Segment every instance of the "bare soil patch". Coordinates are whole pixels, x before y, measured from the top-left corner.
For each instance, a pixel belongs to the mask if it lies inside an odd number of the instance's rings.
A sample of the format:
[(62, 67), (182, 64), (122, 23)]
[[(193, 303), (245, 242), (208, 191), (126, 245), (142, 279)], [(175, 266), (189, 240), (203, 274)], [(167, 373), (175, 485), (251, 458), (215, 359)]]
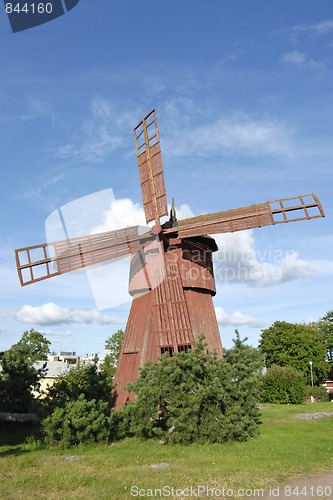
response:
[(292, 500), (301, 499), (311, 499), (315, 500), (322, 499), (333, 499), (333, 471), (327, 471), (314, 474), (310, 474), (306, 476), (301, 476), (292, 478), (281, 485), (273, 485), (266, 489), (263, 496), (259, 497), (265, 500), (272, 499), (288, 499)]

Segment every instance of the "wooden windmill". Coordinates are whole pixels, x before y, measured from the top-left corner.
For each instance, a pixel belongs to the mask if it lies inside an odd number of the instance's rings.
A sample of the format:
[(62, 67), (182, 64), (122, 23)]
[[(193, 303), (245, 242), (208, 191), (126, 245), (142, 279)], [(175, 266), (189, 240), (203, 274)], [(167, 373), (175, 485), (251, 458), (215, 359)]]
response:
[(239, 208), (181, 220), (177, 220), (173, 202), (168, 222), (161, 224), (161, 217), (168, 215), (168, 211), (159, 137), (155, 110), (152, 110), (134, 129), (134, 133), (146, 223), (154, 221), (155, 225), (142, 235), (137, 226), (23, 248), (16, 250), (16, 261), (20, 282), (22, 286), (75, 270), (131, 254), (129, 292), (133, 298), (115, 378), (116, 386), (115, 407), (119, 407), (134, 396), (126, 392), (125, 387), (137, 378), (139, 370), (148, 360), (156, 361), (165, 351), (170, 354), (191, 349), (195, 340), (201, 333), (205, 334), (208, 349), (216, 351), (222, 357), (222, 347), (212, 299), (216, 292), (213, 269), (212, 254), (218, 249), (214, 239), (207, 235), (239, 231), (264, 226), (323, 217), (324, 213), (319, 201), (314, 194), (276, 200)]

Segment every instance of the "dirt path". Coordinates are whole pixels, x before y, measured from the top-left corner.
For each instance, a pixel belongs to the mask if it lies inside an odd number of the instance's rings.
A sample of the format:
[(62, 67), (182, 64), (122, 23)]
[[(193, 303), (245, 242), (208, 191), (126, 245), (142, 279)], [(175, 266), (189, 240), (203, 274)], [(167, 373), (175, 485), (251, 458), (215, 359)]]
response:
[(284, 484), (272, 486), (264, 490), (264, 496), (259, 496), (259, 490), (257, 495), (254, 494), (252, 498), (261, 498), (265, 500), (280, 499), (298, 500), (303, 499), (311, 499), (315, 500), (322, 499), (333, 499), (333, 470), (325, 472), (296, 477), (291, 479)]

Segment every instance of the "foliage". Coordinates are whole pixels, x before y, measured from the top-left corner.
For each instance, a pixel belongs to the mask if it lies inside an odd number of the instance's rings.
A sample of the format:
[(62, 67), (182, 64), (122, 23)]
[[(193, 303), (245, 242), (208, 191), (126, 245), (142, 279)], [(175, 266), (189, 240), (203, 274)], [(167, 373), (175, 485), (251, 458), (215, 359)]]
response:
[(84, 394), (81, 394), (76, 401), (74, 400), (69, 401), (62, 407), (55, 408), (54, 413), (42, 421), (42, 430), (45, 443), (51, 445), (58, 444), (62, 447), (68, 447), (83, 444), (107, 442), (109, 435), (109, 419), (106, 414), (107, 402), (99, 402), (94, 399), (86, 400)]
[(142, 370), (137, 381), (127, 388), (137, 394), (136, 400), (113, 414), (113, 424), (118, 423), (118, 437), (133, 435), (146, 438), (158, 437), (164, 442), (189, 444), (195, 441), (204, 442), (223, 442), (229, 440), (237, 440), (242, 441), (257, 434), (259, 421), (257, 405), (258, 386), (255, 374), (259, 367), (260, 363), (254, 349), (244, 345), (236, 331), (237, 336), (234, 348), (227, 352), (224, 360), (218, 360), (216, 355), (207, 351), (203, 336), (200, 337), (194, 349), (179, 353), (170, 358), (166, 352), (161, 358), (159, 363), (148, 362)]
[(329, 401), (329, 394), (325, 388), (321, 386), (307, 386), (306, 389), (306, 396), (315, 398), (316, 401), (321, 402), (325, 402)]
[(333, 367), (333, 310), (326, 312), (326, 314), (315, 324), (321, 334), (323, 338), (326, 347), (327, 353), (327, 359), (331, 366), (331, 370)]
[(259, 347), (265, 359), (265, 363), (267, 368), (277, 365), (286, 367), (289, 366), (301, 371), (306, 375), (308, 382), (311, 380), (310, 366), (309, 362), (312, 361), (313, 376), (315, 384), (320, 379), (326, 378), (328, 369), (326, 361), (326, 348), (322, 336), (314, 325), (296, 324), (281, 321), (277, 321), (270, 327), (262, 331)]
[(105, 349), (109, 351), (109, 352), (105, 357), (104, 361), (100, 364), (100, 369), (107, 377), (110, 383), (113, 380), (119, 357), (121, 348), (123, 342), (124, 334), (123, 330), (120, 329), (108, 338), (105, 342)]
[(37, 361), (46, 361), (50, 352), (49, 347), (51, 343), (44, 335), (38, 332), (33, 329), (29, 331), (25, 331), (22, 336), (20, 340), (9, 349), (13, 354), (17, 353), (22, 354), (25, 358), (28, 364), (31, 365)]
[(42, 334), (31, 329), (30, 332), (24, 332), (21, 339), (9, 349), (0, 355), (0, 411), (24, 413), (36, 410), (38, 406), (37, 402), (34, 398), (33, 391), (38, 391), (40, 386), (39, 380), (45, 370), (34, 368), (33, 363), (37, 360), (47, 359), (48, 347), (50, 343)]
[(25, 355), (18, 350), (15, 354), (9, 350), (2, 355), (0, 363), (1, 367), (0, 378), (0, 411), (9, 412), (25, 413), (32, 411), (36, 408), (36, 402), (33, 396), (33, 390), (39, 390), (39, 379), (41, 374), (41, 370), (37, 370), (27, 362)]
[(233, 412), (230, 416), (232, 425), (231, 435), (231, 439), (238, 439), (238, 435), (248, 432), (249, 437), (255, 434), (257, 425), (259, 421), (258, 406), (258, 402), (260, 398), (260, 380), (259, 375), (263, 365), (262, 359), (257, 349), (245, 344), (246, 338), (241, 341), (238, 330), (235, 330), (236, 337), (233, 341), (235, 346), (225, 352), (224, 360), (223, 360), (228, 379), (231, 383), (230, 392), (229, 396), (232, 401)]
[(48, 392), (48, 397), (45, 402), (48, 413), (52, 412), (56, 408), (64, 408), (68, 402), (77, 400), (82, 393), (87, 401), (94, 400), (108, 402), (111, 392), (112, 384), (108, 379), (107, 375), (97, 370), (97, 359), (95, 362), (73, 366), (68, 372), (60, 376)]
[(118, 360), (120, 352), (124, 337), (124, 332), (121, 328), (119, 330), (110, 336), (105, 342), (105, 349), (110, 350), (110, 355), (112, 355), (113, 356), (114, 364), (116, 364)]
[(306, 393), (306, 383), (304, 373), (290, 366), (282, 366), (272, 365), (262, 377), (262, 401), (266, 403), (295, 404), (299, 404), (304, 401)]

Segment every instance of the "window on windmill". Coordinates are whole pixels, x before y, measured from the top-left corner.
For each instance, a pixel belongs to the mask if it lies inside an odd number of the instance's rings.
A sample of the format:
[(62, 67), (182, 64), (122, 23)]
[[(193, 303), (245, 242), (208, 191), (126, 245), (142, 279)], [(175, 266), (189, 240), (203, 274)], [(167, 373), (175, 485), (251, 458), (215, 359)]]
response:
[(164, 346), (166, 347), (161, 347), (161, 354), (168, 353), (170, 357), (172, 357), (174, 350), (172, 346)]
[(192, 346), (189, 344), (185, 344), (187, 345), (178, 345), (178, 352), (187, 352), (192, 349)]

